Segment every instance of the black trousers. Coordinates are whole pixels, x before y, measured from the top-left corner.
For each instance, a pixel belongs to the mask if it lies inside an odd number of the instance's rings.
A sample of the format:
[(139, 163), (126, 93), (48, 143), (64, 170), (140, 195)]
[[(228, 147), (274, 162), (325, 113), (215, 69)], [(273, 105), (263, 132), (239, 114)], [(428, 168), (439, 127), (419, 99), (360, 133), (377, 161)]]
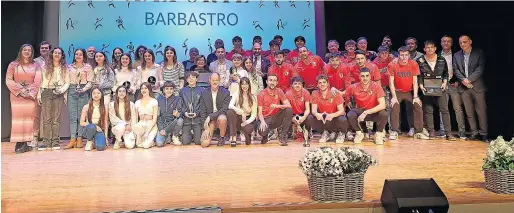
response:
[[(376, 113), (366, 115), (364, 121), (372, 121), (377, 123), (377, 131), (381, 132), (385, 130), (385, 126), (386, 126), (389, 114), (386, 110), (382, 110)], [(358, 117), (366, 110), (362, 109), (356, 108), (348, 112), (347, 115), (348, 122), (352, 128), (356, 130), (356, 131), (360, 131), (362, 127), (361, 127), (359, 122), (358, 121)], [(367, 128), (365, 128), (361, 130), (365, 130)]]
[[(478, 134), (487, 136), (487, 131), (488, 127), (487, 120), (486, 109), (487, 109), (485, 97), (485, 92), (477, 92), (472, 89), (466, 89), (461, 95), (466, 113), (467, 119), (469, 123), (471, 131), (473, 135), (478, 135)], [(478, 116), (479, 125), (479, 129), (477, 131), (477, 125), (475, 115), (475, 111)]]
[[(258, 130), (259, 134), (263, 137), (267, 137), (268, 133), (269, 133), (270, 129), (275, 129), (281, 127), (281, 131), (279, 137), (285, 139), (287, 138), (287, 134), (292, 123), (292, 121), (293, 113), (291, 108), (287, 108), (285, 109), (281, 109), (279, 113), (275, 115), (268, 117), (264, 119), (268, 127), (265, 131)], [(260, 122), (261, 121), (257, 122), (257, 126), (258, 128), (260, 126)]]
[(348, 124), (347, 119), (344, 115), (334, 118), (330, 121), (326, 121), (325, 123), (311, 115), (307, 118), (311, 121), (308, 122), (312, 125), (312, 128), (318, 132), (322, 133), (325, 131), (337, 132), (341, 132), (345, 133), (346, 132), (348, 128)]

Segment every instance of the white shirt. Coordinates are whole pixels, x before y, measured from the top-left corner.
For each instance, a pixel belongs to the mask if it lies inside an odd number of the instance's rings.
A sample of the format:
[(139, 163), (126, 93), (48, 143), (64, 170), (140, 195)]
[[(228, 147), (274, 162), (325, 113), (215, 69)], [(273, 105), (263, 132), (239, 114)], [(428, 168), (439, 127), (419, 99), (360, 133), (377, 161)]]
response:
[(211, 90), (211, 92), (213, 103), (213, 112), (217, 112), (218, 110), (216, 106), (216, 102), (217, 90), (216, 92)]
[(441, 51), (441, 57), (442, 55), (445, 59), (447, 63), (448, 67), (448, 71), (449, 73), (453, 73), (452, 58), (452, 53), (450, 50), (448, 54), (444, 53), (444, 51)]

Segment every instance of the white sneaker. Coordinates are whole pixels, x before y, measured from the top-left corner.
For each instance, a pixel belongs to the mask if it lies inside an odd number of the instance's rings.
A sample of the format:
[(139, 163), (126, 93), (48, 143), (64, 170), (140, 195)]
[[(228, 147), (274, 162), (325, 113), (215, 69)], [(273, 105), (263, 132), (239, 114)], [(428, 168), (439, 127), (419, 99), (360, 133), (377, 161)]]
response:
[(93, 142), (91, 141), (87, 141), (86, 145), (85, 146), (85, 151), (91, 151), (93, 147)]
[(413, 137), (415, 133), (414, 128), (410, 128), (409, 132), (406, 134), (410, 137)]
[(319, 143), (326, 143), (329, 137), (329, 135), (328, 131), (324, 131), (320, 139), (319, 138)]
[(340, 132), (339, 132), (337, 137), (336, 139), (336, 143), (340, 144), (344, 143), (345, 136), (344, 133)]
[(395, 131), (390, 131), (390, 134), (389, 139), (392, 140), (396, 140), (398, 137), (398, 133)]
[(430, 138), (424, 134), (422, 133), (417, 133), (413, 136), (415, 139), (427, 140), (431, 139)]
[(240, 139), (241, 141), (245, 141), (245, 137), (243, 133), (240, 134)]
[(383, 145), (385, 142), (385, 132), (376, 132), (375, 135), (375, 140), (374, 140), (377, 145)]
[(430, 135), (427, 129), (425, 128), (423, 128), (422, 133), (424, 135), (428, 137)]
[(348, 131), (346, 135), (346, 139), (349, 141), (353, 141), (354, 137), (355, 136), (351, 133), (353, 132)]
[(362, 131), (357, 131), (355, 135), (354, 140), (353, 140), (355, 144), (359, 144), (363, 142), (362, 141), (364, 138), (364, 133), (360, 132)]
[(114, 151), (115, 150), (120, 149), (120, 142), (119, 141), (115, 141), (114, 145), (113, 146)]
[(172, 143), (177, 146), (181, 145), (181, 143), (178, 136), (173, 135), (172, 138)]
[(334, 141), (336, 138), (336, 132), (334, 132), (330, 133), (330, 135), (328, 141)]

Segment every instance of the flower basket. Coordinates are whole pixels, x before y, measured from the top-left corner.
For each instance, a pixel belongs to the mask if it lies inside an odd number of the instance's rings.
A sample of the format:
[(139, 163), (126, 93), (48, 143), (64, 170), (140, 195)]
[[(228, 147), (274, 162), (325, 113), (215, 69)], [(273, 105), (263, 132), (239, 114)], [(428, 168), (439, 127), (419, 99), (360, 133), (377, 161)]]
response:
[(485, 183), (485, 187), (489, 190), (496, 193), (509, 194), (514, 194), (514, 139), (509, 142), (504, 141), (500, 135), (496, 140), (492, 141), (489, 146), (487, 152), (487, 156), (484, 160), (483, 171), (484, 169)]
[(357, 200), (362, 199), (363, 195), (364, 176), (369, 166), (377, 164), (376, 160), (370, 155), (361, 149), (346, 147), (337, 148), (325, 147), (312, 149), (303, 156), (299, 163), (299, 166), (307, 177), (309, 190), (312, 199), (316, 201), (328, 201)]
[(340, 177), (308, 177), (308, 181), (309, 191), (312, 199), (316, 201), (329, 201), (352, 200), (361, 200), (363, 196), (364, 181), (364, 177), (365, 173), (364, 172), (360, 173), (356, 173), (344, 175)]

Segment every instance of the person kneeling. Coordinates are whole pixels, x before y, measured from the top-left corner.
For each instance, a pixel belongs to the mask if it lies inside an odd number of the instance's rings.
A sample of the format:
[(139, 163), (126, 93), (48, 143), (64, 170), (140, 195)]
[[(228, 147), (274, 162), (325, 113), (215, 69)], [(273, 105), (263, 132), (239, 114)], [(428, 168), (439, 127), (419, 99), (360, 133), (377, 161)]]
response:
[(98, 87), (94, 87), (91, 91), (91, 98), (88, 104), (83, 107), (81, 114), (80, 125), (84, 127), (83, 131), (83, 135), (87, 140), (85, 151), (91, 151), (93, 148), (93, 140), (95, 141), (94, 145), (98, 151), (104, 151), (108, 145), (106, 141), (108, 130), (107, 126), (108, 124), (108, 117), (105, 104), (104, 103), (104, 97), (102, 91)]
[(135, 107), (136, 111), (139, 116), (139, 122), (135, 125), (134, 131), (136, 135), (136, 139), (135, 144), (130, 144), (126, 142), (125, 146), (130, 149), (134, 148), (134, 146), (141, 147), (147, 149), (152, 147), (154, 143), (154, 140), (157, 134), (157, 124), (158, 104), (157, 99), (153, 98), (152, 85), (146, 82), (141, 85), (140, 90), (141, 99), (135, 102)]
[(162, 148), (170, 136), (171, 133), (172, 135), (171, 139), (174, 145), (182, 145), (178, 137), (183, 125), (183, 121), (180, 116), (181, 106), (180, 98), (176, 96), (173, 96), (176, 85), (170, 81), (166, 81), (163, 85), (161, 89), (164, 96), (160, 96), (158, 100), (159, 114), (157, 122), (158, 130), (159, 133), (156, 138), (156, 145)]
[[(335, 138), (335, 133), (338, 132), (336, 140), (336, 143), (344, 143), (345, 134), (348, 124), (344, 115), (344, 101), (342, 96), (337, 93), (332, 93), (328, 81), (328, 76), (324, 74), (321, 74), (316, 77), (318, 90), (313, 91), (311, 98), (312, 98), (312, 113), (314, 117), (310, 118), (314, 130), (323, 133), (319, 141), (321, 143), (325, 143), (331, 138)], [(332, 132), (333, 137), (329, 137), (329, 131)]]
[(121, 86), (116, 89), (116, 93), (114, 98), (114, 102), (109, 103), (109, 115), (110, 121), (115, 138), (115, 142), (112, 149), (119, 149), (122, 139), (122, 137), (126, 144), (135, 144), (135, 137), (132, 129), (136, 124), (136, 117), (135, 104), (129, 100), (128, 92), (128, 88)]
[(218, 73), (214, 73), (209, 77), (210, 87), (202, 91), (200, 101), (200, 115), (204, 123), (204, 131), (202, 134), (202, 141), (201, 143), (202, 147), (208, 147), (211, 141), (212, 136), (214, 132), (215, 128), (219, 128), (220, 132), (220, 137), (218, 140), (218, 146), (223, 146), (225, 143), (225, 139), (227, 124), (227, 119), (226, 115), (230, 101), (231, 97), (229, 91), (223, 87), (220, 87), (220, 77)]
[(249, 78), (245, 77), (241, 77), (239, 85), (239, 90), (232, 98), (229, 104), (229, 110), (227, 111), (227, 115), (229, 124), (230, 138), (230, 142), (232, 147), (236, 147), (237, 141), (236, 133), (239, 129), (244, 133), (244, 138), (246, 145), (251, 145), (251, 134), (254, 130), (254, 125), (257, 115), (257, 101), (256, 97), (251, 94), (251, 87)]
[(304, 82), (302, 78), (298, 76), (291, 78), (291, 89), (286, 92), (286, 96), (290, 103), (292, 108), (293, 114), (292, 123), (296, 128), (297, 130), (295, 135), (297, 139), (299, 138), (304, 141), (304, 146), (309, 146), (308, 141), (309, 130), (311, 129), (311, 123), (312, 119), (307, 119), (310, 117), (310, 108), (311, 96), (309, 92), (303, 87)]
[(354, 138), (354, 143), (361, 143), (364, 137), (360, 123), (366, 121), (372, 121), (377, 123), (377, 131), (375, 137), (375, 143), (379, 145), (385, 143), (385, 127), (387, 122), (388, 116), (385, 103), (385, 94), (379, 82), (372, 82), (370, 76), (370, 72), (368, 68), (361, 68), (359, 77), (361, 82), (353, 84), (346, 90), (345, 95), (349, 97), (353, 96), (356, 103), (356, 108), (352, 109), (347, 113), (348, 121), (352, 128), (356, 130), (356, 134)]
[(268, 134), (270, 129), (275, 129), (281, 127), (281, 131), (279, 134), (279, 141), (281, 146), (287, 146), (287, 134), (289, 129), (291, 125), (291, 121), (293, 114), (290, 103), (287, 99), (284, 93), (280, 88), (275, 88), (277, 87), (278, 77), (274, 74), (268, 75), (267, 84), (268, 87), (259, 93), (257, 100), (258, 100), (259, 133), (262, 136), (261, 143), (264, 144), (268, 142)]

